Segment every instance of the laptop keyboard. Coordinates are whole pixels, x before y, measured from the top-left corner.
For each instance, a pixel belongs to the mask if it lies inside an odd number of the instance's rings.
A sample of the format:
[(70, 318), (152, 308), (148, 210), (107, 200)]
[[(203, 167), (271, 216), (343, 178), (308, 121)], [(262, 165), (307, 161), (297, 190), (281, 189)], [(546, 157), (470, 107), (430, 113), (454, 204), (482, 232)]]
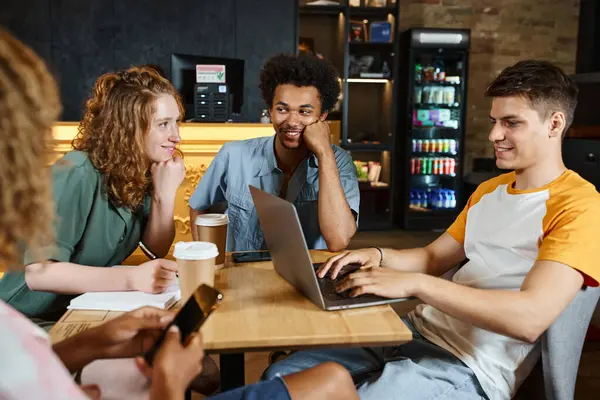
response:
[[(318, 283), (322, 294), (326, 299), (334, 301), (341, 300), (351, 299), (350, 294), (350, 290), (345, 291), (341, 293), (336, 292), (337, 287), (345, 278), (348, 273), (355, 271), (360, 268), (360, 264), (353, 264), (345, 267), (341, 270), (337, 277), (333, 280), (328, 276), (321, 278), (317, 277)], [(323, 263), (316, 263), (312, 265), (316, 271)]]

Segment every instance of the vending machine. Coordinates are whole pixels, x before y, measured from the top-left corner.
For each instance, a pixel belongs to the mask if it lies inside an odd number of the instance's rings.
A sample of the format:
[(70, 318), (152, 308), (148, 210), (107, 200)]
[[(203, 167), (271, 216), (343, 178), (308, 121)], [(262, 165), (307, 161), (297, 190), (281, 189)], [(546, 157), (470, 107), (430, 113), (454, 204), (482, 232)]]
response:
[(459, 214), (463, 185), (462, 179), (469, 52), (470, 30), (417, 28), (405, 31), (402, 35), (400, 58), (400, 78), (402, 83), (398, 92), (398, 121), (396, 135), (396, 160), (394, 174), (395, 221), (405, 229), (446, 229)]

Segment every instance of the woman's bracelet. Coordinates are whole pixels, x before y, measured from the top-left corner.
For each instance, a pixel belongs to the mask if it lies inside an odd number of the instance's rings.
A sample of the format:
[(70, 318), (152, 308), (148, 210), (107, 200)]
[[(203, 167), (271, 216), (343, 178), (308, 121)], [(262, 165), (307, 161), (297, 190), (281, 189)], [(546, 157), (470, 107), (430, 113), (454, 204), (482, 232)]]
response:
[(383, 260), (383, 251), (380, 247), (374, 246), (371, 247), (374, 248), (378, 250), (380, 254), (380, 258), (379, 265), (377, 266), (381, 267)]

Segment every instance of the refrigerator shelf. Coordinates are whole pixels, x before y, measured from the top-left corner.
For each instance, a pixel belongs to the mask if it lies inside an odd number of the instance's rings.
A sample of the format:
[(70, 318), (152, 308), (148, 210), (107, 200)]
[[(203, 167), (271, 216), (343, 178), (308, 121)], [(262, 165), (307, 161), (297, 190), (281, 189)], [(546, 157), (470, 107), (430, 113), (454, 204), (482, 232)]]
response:
[(459, 109), (463, 106), (457, 103), (452, 104), (434, 103), (413, 103), (414, 107), (414, 108), (431, 109), (437, 109), (441, 108), (452, 109)]
[(438, 130), (441, 132), (457, 132), (455, 133), (461, 132), (461, 128), (444, 127), (440, 127), (434, 126), (436, 127), (426, 126), (416, 126), (412, 125), (413, 130), (413, 134), (416, 130), (424, 130), (422, 131), (434, 129)]
[(419, 87), (424, 86), (451, 86), (456, 87), (461, 86), (462, 83), (445, 82), (433, 81), (429, 81), (427, 82), (414, 82), (414, 85)]
[(391, 150), (391, 146), (381, 143), (362, 143), (344, 143), (341, 147), (346, 150), (351, 151), (387, 151)]
[(414, 177), (431, 177), (450, 178), (457, 178), (459, 177), (455, 174), (451, 175), (453, 174), (447, 175), (449, 174), (410, 174)]
[(396, 8), (390, 7), (358, 7), (350, 6), (349, 9), (349, 14), (351, 17), (362, 16), (386, 17), (389, 14), (394, 14)]
[(448, 153), (444, 152), (424, 152), (412, 151), (411, 154), (417, 156), (432, 156), (448, 158), (459, 158), (459, 155), (457, 154)]

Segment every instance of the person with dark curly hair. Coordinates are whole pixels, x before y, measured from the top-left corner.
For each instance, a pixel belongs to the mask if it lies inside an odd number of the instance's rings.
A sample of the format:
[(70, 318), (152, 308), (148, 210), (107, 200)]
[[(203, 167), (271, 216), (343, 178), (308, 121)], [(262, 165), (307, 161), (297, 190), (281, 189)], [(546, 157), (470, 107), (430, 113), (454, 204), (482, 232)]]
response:
[[(333, 108), (340, 92), (337, 73), (331, 64), (313, 56), (304, 54), (296, 55), (279, 54), (267, 61), (260, 74), (260, 87), (263, 99), (269, 108), (275, 136), (228, 143), (224, 145), (210, 165), (189, 201), (192, 226), (196, 217), (219, 203), (227, 202), (230, 222), (227, 243), (228, 251), (258, 250), (266, 248), (248, 185), (253, 186), (292, 202), (296, 207), (307, 244), (312, 249), (344, 250), (356, 231), (360, 198), (355, 167), (349, 153), (330, 143), (330, 131), (325, 119)], [(192, 228), (193, 237), (197, 238), (197, 232)]]
[(0, 298), (46, 328), (64, 313), (72, 295), (97, 291), (120, 291), (135, 290), (153, 293), (161, 293), (175, 281), (177, 266), (175, 262), (158, 258), (134, 268), (103, 268), (121, 264), (138, 246), (141, 240), (157, 257), (165, 257), (175, 236), (173, 221), (175, 194), (185, 175), (183, 160), (177, 156), (176, 147), (180, 140), (178, 125), (182, 112), (181, 102), (172, 84), (151, 68), (133, 67), (117, 73), (107, 73), (97, 79), (73, 144), (73, 149), (52, 166), (52, 180), (56, 217), (53, 221), (56, 245), (39, 252), (24, 251), (25, 272), (9, 273), (0, 281)]

